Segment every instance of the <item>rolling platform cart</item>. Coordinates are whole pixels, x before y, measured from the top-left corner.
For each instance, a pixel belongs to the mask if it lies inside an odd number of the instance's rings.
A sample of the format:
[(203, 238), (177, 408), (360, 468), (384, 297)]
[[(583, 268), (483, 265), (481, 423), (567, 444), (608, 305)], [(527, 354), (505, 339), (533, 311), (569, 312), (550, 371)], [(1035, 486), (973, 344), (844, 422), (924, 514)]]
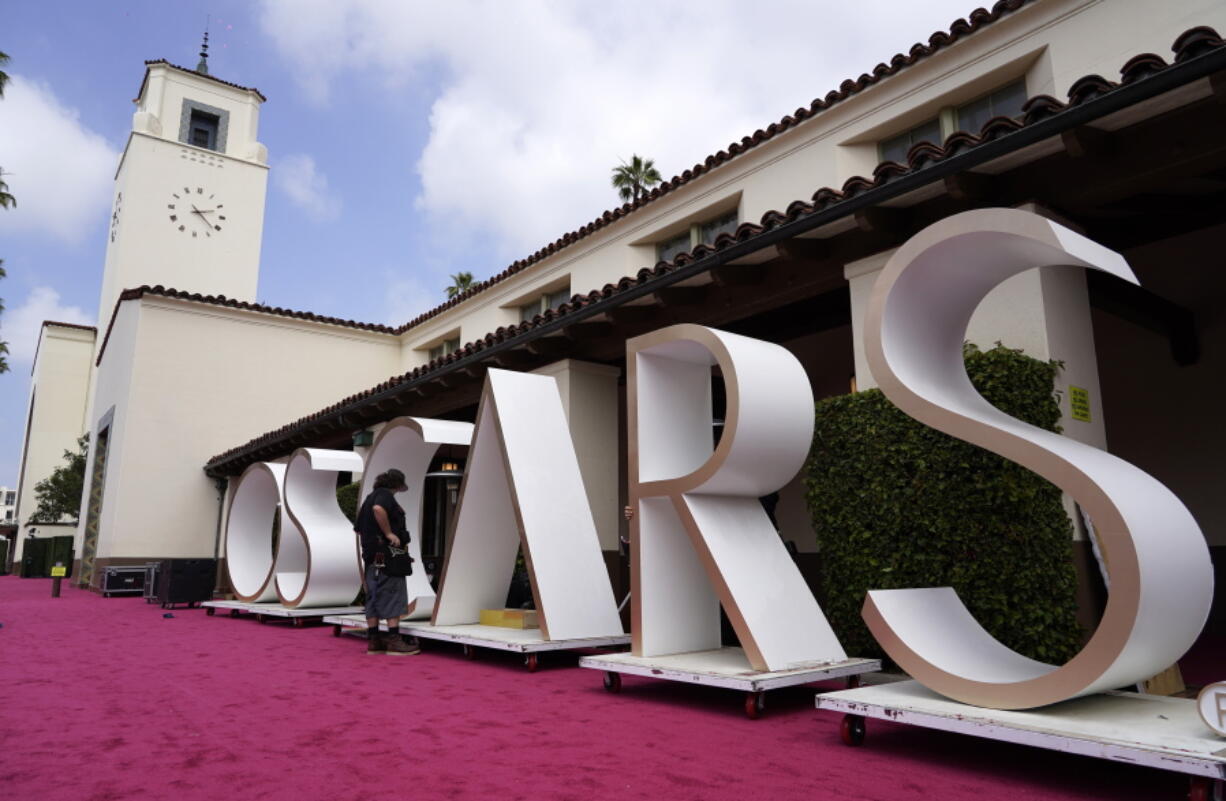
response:
[(272, 620), (282, 620), (291, 622), (294, 627), (302, 627), (308, 622), (317, 622), (326, 616), (348, 614), (363, 611), (361, 606), (296, 608), (290, 608), (277, 603), (254, 603), (235, 600), (231, 601), (205, 601), (201, 605), (209, 616), (214, 616), (219, 609), (228, 610), (230, 617), (238, 617), (242, 615), (252, 615), (261, 623), (266, 623)]
[(638, 657), (628, 653), (622, 653), (582, 657), (579, 666), (604, 671), (604, 688), (614, 694), (621, 691), (623, 674), (733, 689), (744, 693), (744, 710), (747, 718), (758, 719), (765, 709), (765, 693), (769, 690), (844, 677), (850, 686), (857, 686), (861, 674), (881, 670), (880, 660), (855, 658), (837, 662), (815, 663), (777, 671), (756, 671), (751, 667), (741, 648), (726, 647), (714, 650), (649, 657)]
[[(539, 666), (539, 653), (619, 646), (629, 644), (630, 635), (554, 640), (545, 640), (540, 629), (520, 629), (474, 624), (434, 626), (427, 623), (402, 620), (400, 626), (401, 635), (413, 636), (420, 640), (434, 640), (461, 644), (465, 656), (471, 659), (476, 658), (476, 648), (483, 648), (520, 653), (529, 672), (535, 672)], [(334, 637), (348, 631), (355, 633), (366, 630), (366, 623), (362, 614), (327, 616), (322, 622), (332, 625)], [(380, 628), (386, 631), (386, 623), (380, 622)]]
[(817, 695), (816, 708), (843, 713), (839, 734), (845, 743), (856, 747), (865, 741), (867, 717), (1041, 748), (1157, 768), (1190, 776), (1190, 801), (1219, 801), (1226, 778), (1226, 741), (1209, 730), (1200, 719), (1195, 700), (1126, 692), (1111, 692), (1074, 699), (1040, 709), (1013, 711), (974, 707), (947, 699), (911, 680)]

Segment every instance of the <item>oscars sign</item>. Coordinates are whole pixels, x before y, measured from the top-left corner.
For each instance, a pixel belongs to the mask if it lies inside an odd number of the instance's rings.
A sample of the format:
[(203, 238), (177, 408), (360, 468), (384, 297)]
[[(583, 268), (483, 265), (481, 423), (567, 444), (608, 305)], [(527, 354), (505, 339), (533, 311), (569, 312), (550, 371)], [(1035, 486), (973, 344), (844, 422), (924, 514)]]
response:
[(435, 594), (422, 563), (420, 534), (423, 530), (424, 480), (432, 460), (442, 444), (469, 446), (474, 429), (471, 423), (410, 417), (400, 417), (389, 421), (379, 432), (367, 457), (359, 498), (364, 499), (373, 490), (375, 477), (392, 467), (405, 472), (407, 489), (396, 494), (397, 500), (406, 511), (406, 519), (415, 522), (408, 545), (409, 554), (415, 561), (414, 573), (406, 578), (408, 605), (407, 619), (428, 619), (434, 610)]
[[(364, 472), (363, 494), (370, 491), (376, 473), (396, 465), (405, 472), (409, 488), (400, 498), (408, 519), (417, 522), (410, 543), (411, 554), (420, 562), (420, 532), (422, 512), (422, 486), (431, 459), (440, 444), (469, 444), (473, 425), (467, 423), (417, 418), (397, 418), (383, 427), (364, 466), (362, 457), (354, 452), (304, 448), (295, 451), (286, 465), (275, 463), (254, 463), (242, 474), (231, 497), (225, 535), (227, 572), (236, 595), (245, 602), (280, 602), (283, 606), (305, 608), (349, 605), (358, 594), (362, 579), (360, 555), (352, 524), (338, 507), (335, 491), (338, 472)], [(435, 596), (422, 568), (407, 578), (411, 617), (429, 617)], [(278, 509), (280, 513), (280, 534), (274, 554), (273, 533)]]
[[(251, 602), (279, 601), (287, 607), (348, 606), (361, 587), (361, 563), (353, 526), (336, 504), (337, 472), (363, 470), (362, 497), (371, 491), (376, 475), (393, 466), (404, 471), (408, 488), (397, 497), (414, 523), (409, 552), (420, 563), (424, 478), (440, 444), (471, 446), (451, 534), (440, 593), (437, 599), (423, 568), (406, 577), (409, 601), (406, 617), (431, 620), (436, 625), (477, 624), (482, 609), (503, 607), (519, 550), (522, 546), (544, 639), (576, 639), (619, 635), (623, 633), (557, 385), (553, 377), (489, 370), (476, 424), (401, 416), (382, 427), (365, 462), (354, 452), (302, 448), (291, 455), (288, 464), (260, 463), (249, 466), (234, 488), (226, 528), (227, 571), (238, 598)], [(273, 533), (277, 510), (281, 510), (280, 537), (273, 557)]]
[[(782, 488), (802, 466), (808, 452), (814, 425), (813, 398), (805, 370), (792, 354), (779, 345), (694, 325), (675, 325), (627, 342), (629, 408), (630, 502), (639, 510), (632, 525), (632, 644), (634, 656), (648, 657), (721, 648), (719, 608), (725, 608), (753, 670), (771, 671), (846, 660), (841, 645), (757, 498)], [(712, 367), (717, 364), (723, 376), (728, 400), (723, 434), (717, 446), (713, 446), (711, 388)]]
[[(269, 602), (275, 600), (290, 608), (348, 605), (357, 595), (362, 582), (352, 526), (337, 504), (335, 493), (338, 472), (362, 470), (362, 459), (357, 453), (301, 447), (292, 454), (287, 464), (253, 463), (241, 476), (233, 494), (226, 526), (226, 564), (232, 588), (243, 602)], [(274, 520), (280, 510), (279, 533), (273, 558)]]
[(1040, 216), (1017, 210), (995, 209), (967, 212), (942, 220), (914, 236), (893, 255), (875, 284), (867, 312), (865, 346), (871, 372), (886, 396), (905, 413), (929, 426), (1003, 456), (1039, 474), (1069, 494), (1091, 515), (1110, 568), (1110, 594), (1101, 622), (1084, 649), (1064, 666), (1041, 663), (1013, 651), (986, 633), (950, 587), (870, 591), (861, 612), (869, 628), (888, 655), (922, 684), (952, 699), (980, 706), (1005, 709), (1031, 708), (1134, 684), (1173, 665), (1195, 641), (1208, 615), (1213, 589), (1212, 567), (1205, 539), (1188, 510), (1166, 487), (1136, 467), (1102, 450), (1024, 423), (994, 408), (976, 392), (965, 373), (961, 346), (970, 318), (979, 302), (998, 284), (1027, 269), (1096, 269), (1136, 284), (1136, 279), (1122, 256)]

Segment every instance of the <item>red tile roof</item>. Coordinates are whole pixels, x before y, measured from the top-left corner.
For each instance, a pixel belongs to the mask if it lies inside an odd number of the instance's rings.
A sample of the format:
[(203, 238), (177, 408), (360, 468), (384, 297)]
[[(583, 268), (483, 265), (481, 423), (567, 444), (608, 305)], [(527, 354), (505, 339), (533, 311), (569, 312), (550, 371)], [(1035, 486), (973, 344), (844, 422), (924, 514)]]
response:
[(1036, 0), (998, 0), (990, 9), (978, 8), (965, 17), (954, 21), (948, 31), (936, 31), (926, 41), (914, 44), (906, 54), (896, 54), (886, 63), (880, 63), (869, 73), (861, 74), (858, 78), (845, 80), (834, 90), (761, 129), (755, 131), (659, 185), (638, 200), (607, 211), (591, 222), (562, 236), (524, 259), (517, 260), (497, 274), (400, 326), (400, 332), (426, 321), (579, 241), (760, 145), (796, 127), (805, 121), (912, 65), (937, 53)]
[[(144, 286), (128, 290), (118, 300), (133, 299), (147, 293), (217, 304), (359, 328), (400, 334), (439, 315), (492, 286), (499, 283), (740, 155), (792, 128), (822, 111), (860, 92), (922, 59), (926, 58), (1036, 0), (998, 0), (990, 10), (979, 8), (971, 12), (967, 18), (955, 20), (948, 31), (935, 31), (926, 43), (915, 43), (906, 54), (897, 54), (887, 63), (878, 64), (870, 74), (863, 74), (857, 79), (843, 81), (839, 88), (771, 124), (736, 142), (655, 188), (639, 200), (605, 212), (599, 218), (577, 230), (564, 235), (525, 259), (514, 262), (501, 272), (395, 328), (327, 317), (318, 317), (310, 313), (237, 302), (224, 296), (191, 295), (172, 289)], [(145, 61), (146, 65), (163, 64), (198, 75), (194, 71), (160, 60)], [(205, 75), (212, 80), (262, 95), (257, 91)], [(100, 362), (112, 326), (109, 325), (98, 358)]]
[(309, 312), (300, 311), (235, 300), (221, 295), (206, 295), (181, 291), (159, 285), (153, 286), (144, 285), (139, 287), (125, 290), (119, 295), (96, 360), (96, 365), (99, 365), (105, 352), (120, 304), (125, 301), (138, 299), (147, 295), (164, 297), (292, 318), (380, 333), (395, 334), (399, 330), (380, 324), (366, 323), (320, 315)]
[(253, 93), (266, 103), (267, 99), (257, 88), (244, 86), (221, 79), (209, 74), (201, 73), (195, 70), (171, 63), (165, 59), (145, 60), (146, 71), (137, 95), (137, 100), (143, 92), (148, 78), (148, 70), (150, 66), (161, 64), (186, 73), (237, 89)]
[(1217, 69), (1226, 69), (1226, 42), (1210, 27), (1197, 27), (1184, 32), (1173, 42), (1174, 61), (1171, 65), (1155, 54), (1142, 54), (1131, 59), (1121, 68), (1121, 80), (1115, 83), (1097, 75), (1084, 76), (1070, 87), (1068, 104), (1047, 95), (1032, 96), (1024, 105), (1022, 119), (994, 118), (986, 122), (978, 134), (958, 131), (945, 138), (943, 145), (919, 142), (907, 154), (908, 163), (884, 162), (874, 170), (872, 179), (856, 176), (848, 179), (840, 190), (824, 187), (815, 191), (809, 201), (795, 200), (782, 211), (767, 211), (758, 224), (742, 223), (733, 234), (721, 234), (711, 246), (702, 244), (668, 262), (662, 262), (585, 295), (576, 295), (556, 309), (549, 310), (517, 325), (503, 327), (463, 346), (455, 352), (383, 382), (209, 459), (205, 470), (213, 470), (233, 458), (271, 446), (298, 431), (378, 395), (448, 369), (457, 362), (568, 317), (601, 302), (652, 283), (680, 269), (736, 246), (759, 240), (765, 248), (769, 232), (818, 215), (852, 211), (877, 195), (890, 190), (889, 183), (921, 174), (926, 169), (968, 153), (984, 149), (1050, 119), (1067, 117), (1100, 99), (1106, 101), (1125, 88), (1160, 75), (1176, 66), (1205, 55), (1219, 56)]
[(73, 329), (86, 330), (96, 333), (98, 329), (94, 326), (91, 326), (51, 320), (47, 320), (42, 323), (43, 326), (54, 326)]

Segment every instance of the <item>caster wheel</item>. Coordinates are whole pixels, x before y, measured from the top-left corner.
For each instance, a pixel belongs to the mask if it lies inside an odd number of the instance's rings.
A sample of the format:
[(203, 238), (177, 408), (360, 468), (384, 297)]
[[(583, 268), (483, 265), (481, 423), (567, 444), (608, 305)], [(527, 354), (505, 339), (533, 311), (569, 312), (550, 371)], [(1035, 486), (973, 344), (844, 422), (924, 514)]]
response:
[(305, 622), (303, 618), (294, 618), (293, 623), (294, 627), (303, 627)]
[(764, 710), (764, 691), (747, 692), (746, 694), (744, 707), (746, 716), (752, 720), (758, 719), (762, 714)]
[(332, 637), (340, 637), (342, 633), (342, 627), (339, 625), (334, 625), (332, 628)]
[(240, 613), (238, 609), (233, 609), (229, 611), (229, 616), (234, 617), (238, 617)]
[(524, 662), (527, 668), (528, 672), (536, 672), (539, 666), (538, 655), (534, 653), (526, 654)]
[(256, 617), (257, 621), (262, 624), (266, 623), (266, 617), (262, 614), (257, 614)]
[(471, 660), (476, 658), (476, 652), (472, 645), (467, 645), (463, 645), (463, 653), (466, 658)]
[(212, 607), (208, 607), (210, 608), (206, 608), (206, 615), (209, 616), (214, 616), (216, 610)]
[(620, 693), (622, 684), (621, 674), (615, 672), (605, 671), (603, 680), (604, 688), (611, 693)]
[(103, 592), (103, 596), (104, 598), (108, 598), (111, 597), (109, 592)]
[(840, 735), (843, 743), (849, 746), (859, 746), (863, 744), (866, 733), (865, 719), (862, 716), (849, 714), (844, 716), (841, 724)]
[(857, 688), (861, 686), (861, 676), (857, 674), (857, 675), (848, 676), (846, 680), (846, 688), (851, 689)]

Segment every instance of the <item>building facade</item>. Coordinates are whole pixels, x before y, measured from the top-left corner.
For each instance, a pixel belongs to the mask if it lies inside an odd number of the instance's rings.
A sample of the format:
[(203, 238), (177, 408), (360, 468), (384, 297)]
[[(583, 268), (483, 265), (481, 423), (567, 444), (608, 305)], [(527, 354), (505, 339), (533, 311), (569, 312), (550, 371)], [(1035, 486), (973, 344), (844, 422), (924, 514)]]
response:
[[(253, 462), (283, 459), (301, 445), (348, 448), (401, 413), (472, 421), (485, 369), (492, 366), (548, 373), (559, 381), (609, 569), (618, 585), (626, 581), (619, 553), (626, 453), (624, 354), (626, 338), (681, 321), (710, 325), (778, 342), (801, 359), (817, 398), (874, 386), (859, 343), (863, 311), (874, 277), (897, 246), (929, 223), (962, 210), (995, 206), (1028, 207), (1124, 253), (1142, 280), (1141, 290), (1086, 276), (1031, 271), (995, 291), (971, 320), (967, 338), (989, 348), (995, 341), (1065, 365), (1059, 383), (1065, 434), (1107, 449), (1158, 477), (1187, 502), (1219, 557), (1226, 546), (1226, 505), (1219, 499), (1221, 426), (1211, 425), (1226, 366), (1226, 286), (1213, 264), (1226, 227), (1226, 148), (1215, 133), (1226, 121), (1225, 6), (1205, 0), (1166, 5), (1132, 0), (1004, 0), (974, 14), (687, 169), (636, 203), (613, 209), (453, 299), (395, 329), (253, 305), (267, 156), (257, 140), (260, 93), (160, 62), (149, 63), (116, 187), (116, 226), (108, 247), (93, 371), (81, 429), (91, 434), (90, 466), (78, 537), (86, 581), (94, 564), (218, 554), (226, 483)], [(816, 561), (816, 543), (798, 479), (782, 492), (778, 512), (782, 535), (796, 544), (802, 569)], [(134, 244), (127, 225), (158, 229), (158, 240)], [(232, 266), (215, 277), (200, 266), (215, 259)], [(1095, 573), (1088, 547), (1080, 547), (1084, 576)]]

